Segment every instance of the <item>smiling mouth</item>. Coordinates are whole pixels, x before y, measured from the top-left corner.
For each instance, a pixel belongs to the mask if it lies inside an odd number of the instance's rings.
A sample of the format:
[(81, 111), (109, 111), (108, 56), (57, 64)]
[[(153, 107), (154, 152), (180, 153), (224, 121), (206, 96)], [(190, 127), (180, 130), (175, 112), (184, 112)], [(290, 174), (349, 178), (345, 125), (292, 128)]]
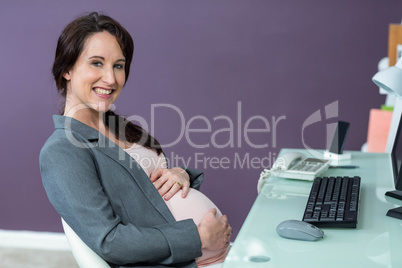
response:
[(92, 89), (98, 94), (103, 95), (110, 95), (113, 91), (113, 89), (109, 89), (97, 88)]

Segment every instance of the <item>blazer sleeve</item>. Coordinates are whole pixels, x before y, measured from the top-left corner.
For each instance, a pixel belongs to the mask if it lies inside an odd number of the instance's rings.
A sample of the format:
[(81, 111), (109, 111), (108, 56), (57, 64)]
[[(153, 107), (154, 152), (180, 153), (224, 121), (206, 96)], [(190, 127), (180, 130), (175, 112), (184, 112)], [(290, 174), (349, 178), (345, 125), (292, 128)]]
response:
[(188, 168), (183, 167), (183, 168), (188, 174), (190, 178), (190, 187), (196, 189), (196, 190), (200, 190), (200, 187), (203, 181), (204, 177), (204, 173), (200, 171), (194, 169)]
[[(175, 222), (168, 222), (155, 226), (138, 227), (130, 223), (123, 224), (119, 216), (115, 214), (103, 189), (97, 174), (93, 153), (88, 149), (79, 148), (73, 145), (66, 139), (59, 139), (46, 142), (40, 153), (40, 167), (44, 187), (50, 201), (60, 215), (74, 230), (88, 246), (109, 263), (124, 265), (132, 263), (153, 263), (166, 265), (185, 266), (176, 264), (194, 263), (194, 259), (202, 254), (200, 240), (196, 226), (192, 220), (187, 220)], [(200, 174), (194, 173), (194, 181), (199, 180)]]

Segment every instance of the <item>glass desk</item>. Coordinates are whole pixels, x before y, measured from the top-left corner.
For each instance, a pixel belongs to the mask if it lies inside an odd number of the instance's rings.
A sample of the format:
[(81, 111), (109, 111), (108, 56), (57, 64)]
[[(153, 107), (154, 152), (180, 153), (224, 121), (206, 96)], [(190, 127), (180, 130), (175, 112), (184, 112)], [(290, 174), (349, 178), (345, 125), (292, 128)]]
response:
[[(355, 169), (330, 169), (323, 175), (328, 176), (352, 176), (356, 175), (361, 177), (361, 186), (358, 222), (356, 229), (340, 228), (322, 228), (325, 234), (322, 240), (314, 242), (301, 241), (282, 238), (276, 233), (276, 226), (284, 220), (293, 219), (301, 220), (305, 209), (312, 182), (277, 178), (271, 175), (266, 182), (250, 211), (223, 265), (224, 268), (282, 267), (286, 268), (295, 267), (306, 267), (310, 268), (319, 267), (402, 267), (402, 221), (385, 215), (388, 210), (395, 207), (402, 206), (402, 201), (391, 198), (385, 197), (385, 192), (394, 188), (390, 154), (351, 152), (352, 159), (343, 161), (339, 164), (360, 166)], [(306, 150), (293, 150), (285, 149), (280, 152), (299, 151), (308, 155)]]

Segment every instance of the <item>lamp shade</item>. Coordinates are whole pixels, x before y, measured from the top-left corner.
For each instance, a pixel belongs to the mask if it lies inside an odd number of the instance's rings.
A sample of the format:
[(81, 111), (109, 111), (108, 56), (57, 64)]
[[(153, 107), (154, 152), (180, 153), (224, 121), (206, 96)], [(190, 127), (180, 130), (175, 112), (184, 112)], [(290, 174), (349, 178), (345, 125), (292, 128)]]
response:
[(390, 67), (375, 74), (372, 79), (375, 84), (389, 93), (396, 95), (397, 97), (402, 98), (402, 56), (398, 61), (395, 66)]

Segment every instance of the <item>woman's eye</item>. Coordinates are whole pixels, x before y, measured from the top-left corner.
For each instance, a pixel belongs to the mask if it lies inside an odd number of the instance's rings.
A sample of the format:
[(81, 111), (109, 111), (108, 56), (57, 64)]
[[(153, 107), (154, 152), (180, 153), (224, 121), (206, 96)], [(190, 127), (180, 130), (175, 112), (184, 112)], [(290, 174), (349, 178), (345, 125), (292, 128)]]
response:
[(102, 65), (102, 63), (98, 61), (96, 61), (91, 64), (93, 65), (97, 67), (98, 67)]
[(124, 65), (120, 64), (115, 64), (115, 68), (119, 69), (123, 69), (124, 67)]

